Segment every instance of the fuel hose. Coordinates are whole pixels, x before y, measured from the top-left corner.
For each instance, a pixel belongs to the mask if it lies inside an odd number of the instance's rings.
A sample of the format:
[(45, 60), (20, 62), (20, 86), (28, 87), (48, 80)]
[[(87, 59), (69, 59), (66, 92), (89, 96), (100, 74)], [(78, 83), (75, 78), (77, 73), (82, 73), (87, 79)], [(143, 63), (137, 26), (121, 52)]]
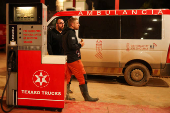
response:
[(11, 111), (15, 106), (14, 104), (10, 109), (6, 111), (3, 107), (3, 100), (5, 92), (6, 89), (9, 82), (10, 74), (11, 76), (12, 64), (12, 60), (14, 52), (13, 51), (9, 59), (8, 64), (8, 76), (6, 84), (2, 94), (1, 101), (1, 108), (4, 113), (7, 113)]

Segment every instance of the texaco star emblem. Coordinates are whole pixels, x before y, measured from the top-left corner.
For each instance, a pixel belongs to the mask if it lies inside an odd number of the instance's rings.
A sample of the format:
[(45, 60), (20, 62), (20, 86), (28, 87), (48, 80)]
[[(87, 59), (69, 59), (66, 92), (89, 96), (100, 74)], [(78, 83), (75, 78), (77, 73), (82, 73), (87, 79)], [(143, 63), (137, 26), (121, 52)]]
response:
[(47, 72), (43, 70), (40, 70), (36, 71), (33, 75), (32, 79), (34, 84), (38, 87), (42, 88), (47, 86), (49, 84), (50, 78)]

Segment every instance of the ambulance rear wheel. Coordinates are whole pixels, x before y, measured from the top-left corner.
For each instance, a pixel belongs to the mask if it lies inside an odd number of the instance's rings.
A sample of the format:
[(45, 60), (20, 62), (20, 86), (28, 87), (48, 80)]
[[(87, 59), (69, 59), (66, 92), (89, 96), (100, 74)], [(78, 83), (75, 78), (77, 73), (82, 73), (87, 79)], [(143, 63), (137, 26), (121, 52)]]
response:
[(144, 65), (140, 63), (134, 63), (130, 65), (125, 69), (124, 76), (124, 77), (126, 81), (129, 85), (137, 86), (141, 86), (146, 85), (147, 82), (149, 81), (150, 73), (147, 67)]

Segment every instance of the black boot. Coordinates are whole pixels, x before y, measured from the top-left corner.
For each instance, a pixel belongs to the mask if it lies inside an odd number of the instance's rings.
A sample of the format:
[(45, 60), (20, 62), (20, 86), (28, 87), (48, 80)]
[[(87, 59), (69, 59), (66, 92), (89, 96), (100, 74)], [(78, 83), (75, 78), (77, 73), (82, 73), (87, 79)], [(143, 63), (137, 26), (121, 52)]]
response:
[(84, 85), (79, 85), (81, 92), (86, 102), (87, 101), (93, 101), (94, 102), (99, 100), (99, 98), (94, 98), (90, 97), (88, 91), (87, 84), (82, 84)]
[[(70, 83), (71, 85), (71, 83), (73, 76), (73, 74), (70, 79), (69, 85)], [(73, 93), (73, 91), (69, 89), (69, 93)]]
[(67, 84), (67, 89), (66, 100), (74, 100), (75, 102), (75, 98), (71, 98), (69, 95), (70, 89), (70, 84)]

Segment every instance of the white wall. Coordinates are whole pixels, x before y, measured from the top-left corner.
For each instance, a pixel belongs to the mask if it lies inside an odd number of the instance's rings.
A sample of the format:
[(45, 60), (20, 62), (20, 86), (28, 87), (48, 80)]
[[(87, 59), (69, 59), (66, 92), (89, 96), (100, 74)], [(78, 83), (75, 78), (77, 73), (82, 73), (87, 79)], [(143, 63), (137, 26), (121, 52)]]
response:
[[(66, 8), (72, 8), (73, 6), (73, 0), (56, 0), (56, 11), (66, 10)], [(76, 6), (77, 10), (87, 10), (88, 8), (87, 3), (86, 5), (86, 0), (76, 0)]]
[[(88, 8), (86, 2), (76, 2), (76, 10), (80, 11), (81, 9), (81, 11), (89, 9)], [(67, 8), (72, 8), (73, 6), (73, 2), (64, 2), (63, 5), (63, 9), (65, 12)]]

